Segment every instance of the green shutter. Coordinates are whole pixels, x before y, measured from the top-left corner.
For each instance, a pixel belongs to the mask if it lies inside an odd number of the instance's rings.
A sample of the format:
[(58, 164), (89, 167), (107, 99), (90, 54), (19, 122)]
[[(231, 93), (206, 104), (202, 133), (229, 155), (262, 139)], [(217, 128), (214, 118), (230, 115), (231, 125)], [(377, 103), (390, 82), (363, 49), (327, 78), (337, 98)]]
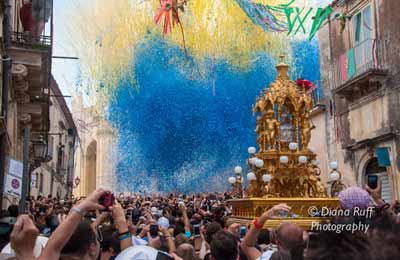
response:
[(390, 160), (390, 156), (389, 151), (387, 147), (384, 147), (380, 148), (376, 148), (376, 153), (378, 158), (378, 162), (380, 167), (387, 167), (391, 165)]
[(363, 14), (359, 13), (356, 15), (355, 28), (355, 42), (359, 42), (361, 38), (361, 29), (362, 15)]

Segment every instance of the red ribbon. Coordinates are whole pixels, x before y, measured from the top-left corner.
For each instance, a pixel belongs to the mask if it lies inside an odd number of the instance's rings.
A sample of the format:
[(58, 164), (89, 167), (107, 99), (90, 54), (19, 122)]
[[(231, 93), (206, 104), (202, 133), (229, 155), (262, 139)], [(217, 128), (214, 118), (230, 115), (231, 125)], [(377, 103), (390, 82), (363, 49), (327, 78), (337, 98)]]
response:
[(180, 21), (178, 12), (176, 4), (176, 1), (172, 0), (160, 0), (160, 7), (158, 8), (158, 12), (155, 17), (155, 24), (159, 24), (163, 16), (164, 16), (164, 21), (163, 36), (164, 36), (169, 33), (172, 32), (172, 28), (177, 24), (180, 24)]

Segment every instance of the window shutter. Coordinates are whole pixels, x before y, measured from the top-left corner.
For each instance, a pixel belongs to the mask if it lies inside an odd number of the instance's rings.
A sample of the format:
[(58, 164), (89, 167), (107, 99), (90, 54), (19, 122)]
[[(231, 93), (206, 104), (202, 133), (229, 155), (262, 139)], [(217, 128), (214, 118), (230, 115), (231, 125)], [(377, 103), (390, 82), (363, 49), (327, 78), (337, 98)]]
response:
[(388, 174), (385, 172), (384, 172), (376, 174), (381, 178), (382, 184), (382, 197), (387, 203), (391, 203), (391, 187)]
[(355, 26), (355, 41), (356, 43), (360, 42), (361, 38), (361, 29), (362, 15), (363, 14), (359, 13), (356, 15)]

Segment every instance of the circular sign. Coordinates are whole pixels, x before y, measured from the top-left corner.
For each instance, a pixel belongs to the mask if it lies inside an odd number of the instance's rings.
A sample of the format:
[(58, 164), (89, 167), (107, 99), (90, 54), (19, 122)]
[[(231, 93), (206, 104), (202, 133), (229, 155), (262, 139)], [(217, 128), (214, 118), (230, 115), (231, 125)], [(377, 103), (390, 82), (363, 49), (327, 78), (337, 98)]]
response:
[(18, 179), (14, 179), (11, 181), (11, 185), (13, 189), (18, 189), (20, 187), (20, 183)]

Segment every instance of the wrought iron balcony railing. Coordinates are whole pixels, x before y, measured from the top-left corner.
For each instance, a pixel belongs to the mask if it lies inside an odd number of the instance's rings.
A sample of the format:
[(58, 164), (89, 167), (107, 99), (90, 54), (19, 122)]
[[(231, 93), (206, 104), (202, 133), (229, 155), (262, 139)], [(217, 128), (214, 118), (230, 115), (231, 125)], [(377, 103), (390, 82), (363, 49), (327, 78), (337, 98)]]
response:
[(371, 72), (384, 71), (384, 59), (383, 50), (379, 40), (373, 39), (366, 39), (347, 51), (337, 58), (333, 64), (333, 81), (335, 89), (340, 88), (350, 82), (361, 76), (366, 73)]
[(39, 47), (44, 46), (51, 46), (52, 44), (52, 37), (50, 36), (41, 35), (40, 37), (33, 37), (28, 34), (21, 32), (12, 32), (11, 34), (12, 38), (12, 42), (13, 42), (19, 45), (32, 46), (32, 47), (37, 46)]

